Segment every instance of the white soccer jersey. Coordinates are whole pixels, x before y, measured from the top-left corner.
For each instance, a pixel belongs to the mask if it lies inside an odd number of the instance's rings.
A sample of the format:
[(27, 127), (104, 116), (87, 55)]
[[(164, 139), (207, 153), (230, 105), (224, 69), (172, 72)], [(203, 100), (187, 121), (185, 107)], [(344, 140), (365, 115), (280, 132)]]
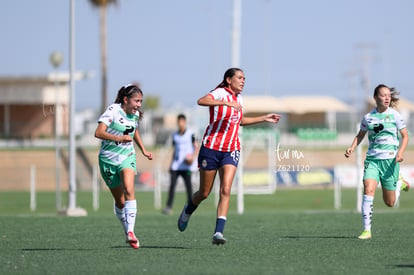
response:
[(192, 169), (192, 165), (185, 162), (186, 156), (190, 154), (193, 155), (194, 153), (194, 143), (195, 139), (194, 134), (190, 129), (186, 129), (184, 133), (180, 134), (177, 130), (172, 136), (174, 149), (173, 160), (171, 166), (171, 170), (176, 171), (189, 171)]
[(394, 159), (399, 147), (399, 143), (398, 132), (406, 126), (403, 120), (398, 112), (392, 108), (388, 108), (385, 112), (380, 113), (375, 109), (374, 109), (363, 117), (360, 129), (368, 132), (369, 146), (367, 153), (367, 158), (384, 159)]
[[(137, 112), (137, 114), (126, 114), (119, 104), (111, 104), (101, 116), (98, 121), (103, 123), (108, 126), (107, 131), (109, 133), (117, 136), (130, 135), (133, 139), (135, 131), (138, 127), (139, 116)], [(102, 140), (102, 144), (99, 155), (100, 160), (107, 163), (114, 165), (119, 165), (127, 158), (132, 155), (135, 155), (135, 152), (133, 142), (121, 143), (109, 140)]]

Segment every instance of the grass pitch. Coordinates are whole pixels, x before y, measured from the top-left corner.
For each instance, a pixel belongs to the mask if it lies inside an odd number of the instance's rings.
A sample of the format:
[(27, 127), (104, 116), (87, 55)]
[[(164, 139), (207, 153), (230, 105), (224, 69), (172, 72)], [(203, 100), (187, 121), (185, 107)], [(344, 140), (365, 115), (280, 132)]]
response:
[(120, 224), (112, 213), (112, 200), (107, 192), (102, 193), (100, 210), (95, 212), (90, 208), (91, 202), (89, 193), (78, 193), (78, 205), (87, 208), (89, 216), (80, 218), (60, 217), (54, 213), (54, 193), (39, 194), (38, 210), (32, 213), (28, 209), (28, 193), (0, 193), (0, 274), (215, 274), (412, 274), (414, 270), (414, 261), (412, 257), (414, 243), (410, 233), (413, 229), (414, 193), (403, 193), (400, 209), (384, 209), (380, 194), (376, 195), (373, 230), (373, 239), (362, 241), (356, 238), (361, 230), (361, 216), (353, 211), (355, 207), (355, 190), (344, 193), (343, 203), (345, 210), (337, 211), (332, 210), (333, 202), (332, 190), (281, 190), (272, 195), (246, 196), (246, 213), (242, 215), (235, 214), (235, 197), (232, 197), (232, 203), (225, 232), (228, 241), (225, 246), (212, 246), (211, 239), (215, 223), (215, 210), (212, 198), (205, 201), (193, 216), (186, 231), (180, 234), (176, 227), (176, 220), (185, 197), (178, 193), (174, 215), (166, 216), (152, 208), (152, 193), (137, 193), (139, 212), (137, 219), (136, 232), (141, 244), (140, 250), (134, 250), (125, 244)]

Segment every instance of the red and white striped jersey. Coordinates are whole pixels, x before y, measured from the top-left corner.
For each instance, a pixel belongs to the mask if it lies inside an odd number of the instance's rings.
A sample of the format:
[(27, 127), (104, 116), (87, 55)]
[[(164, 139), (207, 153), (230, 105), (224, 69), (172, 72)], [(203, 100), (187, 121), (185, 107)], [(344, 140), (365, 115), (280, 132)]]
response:
[[(210, 119), (203, 138), (203, 145), (207, 148), (224, 152), (229, 152), (237, 150), (240, 150), (240, 142), (238, 134), (239, 129), (242, 117), (242, 110), (237, 110), (234, 108), (223, 105), (218, 106), (213, 106), (209, 107)], [(242, 107), (243, 103), (242, 97), (239, 93), (236, 97), (228, 88), (217, 88), (209, 93), (209, 96), (216, 100), (231, 102), (238, 102)]]

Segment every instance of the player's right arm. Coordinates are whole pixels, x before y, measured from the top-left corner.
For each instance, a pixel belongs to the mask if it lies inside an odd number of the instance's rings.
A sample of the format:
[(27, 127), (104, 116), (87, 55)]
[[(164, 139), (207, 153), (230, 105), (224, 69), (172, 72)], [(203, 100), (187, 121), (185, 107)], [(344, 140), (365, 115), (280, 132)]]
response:
[(99, 122), (95, 132), (95, 137), (101, 139), (105, 140), (109, 140), (121, 143), (125, 143), (133, 141), (132, 140), (132, 138), (128, 135), (118, 136), (111, 134), (106, 131), (108, 127), (105, 123), (101, 122)]
[(367, 131), (361, 129), (355, 137), (350, 147), (346, 149), (345, 156), (345, 157), (349, 158), (352, 153), (355, 149), (361, 142), (365, 136)]
[(238, 102), (226, 101), (219, 100), (215, 99), (213, 95), (210, 93), (198, 99), (197, 104), (201, 106), (220, 106), (224, 105), (234, 108), (241, 111), (242, 107)]

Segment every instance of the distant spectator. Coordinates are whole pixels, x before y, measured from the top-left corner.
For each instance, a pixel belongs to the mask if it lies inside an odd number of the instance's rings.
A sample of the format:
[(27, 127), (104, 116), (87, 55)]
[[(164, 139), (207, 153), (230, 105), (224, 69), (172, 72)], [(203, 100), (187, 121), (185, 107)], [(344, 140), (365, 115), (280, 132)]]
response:
[(192, 196), (192, 187), (191, 178), (192, 172), (191, 170), (193, 162), (196, 156), (197, 149), (197, 145), (194, 134), (190, 129), (187, 129), (186, 116), (180, 113), (177, 117), (177, 123), (178, 129), (172, 136), (172, 141), (174, 149), (170, 170), (170, 184), (167, 203), (163, 211), (164, 214), (171, 214), (172, 210), (176, 186), (178, 177), (181, 176), (184, 181), (187, 194), (187, 204)]

